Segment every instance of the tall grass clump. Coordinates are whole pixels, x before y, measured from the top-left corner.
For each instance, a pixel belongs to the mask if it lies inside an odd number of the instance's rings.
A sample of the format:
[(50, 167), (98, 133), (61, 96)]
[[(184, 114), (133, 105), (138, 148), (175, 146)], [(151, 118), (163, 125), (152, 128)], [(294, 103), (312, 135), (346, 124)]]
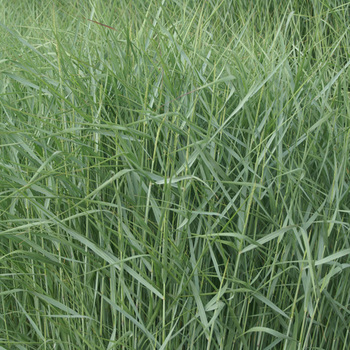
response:
[(0, 349), (284, 349), (348, 349), (350, 322), (350, 150), (350, 41), (349, 24), (350, 2), (337, 0), (184, 1), (179, 0), (66, 1), (8, 1), (0, 9), (0, 316)]

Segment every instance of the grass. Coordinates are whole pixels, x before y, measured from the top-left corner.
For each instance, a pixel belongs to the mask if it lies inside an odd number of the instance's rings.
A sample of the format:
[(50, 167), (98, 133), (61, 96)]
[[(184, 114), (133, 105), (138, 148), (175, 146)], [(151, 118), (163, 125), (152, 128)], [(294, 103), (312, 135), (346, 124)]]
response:
[(286, 350), (327, 349), (347, 349), (350, 339), (350, 193), (350, 117), (349, 1), (332, 0), (316, 1), (177, 1), (10, 1), (0, 9), (1, 50), (0, 55), (0, 349), (281, 349)]

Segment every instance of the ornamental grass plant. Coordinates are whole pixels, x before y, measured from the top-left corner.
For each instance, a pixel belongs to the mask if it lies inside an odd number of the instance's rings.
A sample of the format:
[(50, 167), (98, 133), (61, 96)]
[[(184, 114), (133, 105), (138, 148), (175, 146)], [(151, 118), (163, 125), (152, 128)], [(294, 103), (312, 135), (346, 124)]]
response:
[(0, 19), (0, 349), (110, 350), (115, 349), (199, 350), (264, 349), (302, 350), (315, 349), (350, 349), (350, 155), (349, 150), (350, 128), (350, 1), (338, 0), (278, 1), (104, 0), (27, 1), (1, 1)]

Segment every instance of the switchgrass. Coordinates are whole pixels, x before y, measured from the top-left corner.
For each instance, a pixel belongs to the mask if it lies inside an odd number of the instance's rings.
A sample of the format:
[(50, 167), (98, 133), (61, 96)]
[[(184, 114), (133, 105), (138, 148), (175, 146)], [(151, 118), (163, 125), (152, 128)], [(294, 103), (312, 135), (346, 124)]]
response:
[(350, 215), (349, 172), (350, 106), (349, 1), (318, 1), (197, 1), (114, 1), (90, 1), (10, 1), (1, 7), (0, 98), (0, 298), (0, 349), (329, 349), (348, 349), (350, 322)]

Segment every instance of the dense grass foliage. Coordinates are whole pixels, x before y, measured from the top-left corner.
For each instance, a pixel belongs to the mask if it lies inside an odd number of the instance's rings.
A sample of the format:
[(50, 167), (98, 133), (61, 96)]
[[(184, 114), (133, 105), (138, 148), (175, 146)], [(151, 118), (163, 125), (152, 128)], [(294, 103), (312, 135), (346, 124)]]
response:
[(276, 1), (108, 0), (57, 1), (6, 1), (0, 9), (0, 277), (0, 349), (285, 349), (349, 349), (350, 338), (350, 159), (349, 155), (350, 117), (350, 2), (341, 0)]

